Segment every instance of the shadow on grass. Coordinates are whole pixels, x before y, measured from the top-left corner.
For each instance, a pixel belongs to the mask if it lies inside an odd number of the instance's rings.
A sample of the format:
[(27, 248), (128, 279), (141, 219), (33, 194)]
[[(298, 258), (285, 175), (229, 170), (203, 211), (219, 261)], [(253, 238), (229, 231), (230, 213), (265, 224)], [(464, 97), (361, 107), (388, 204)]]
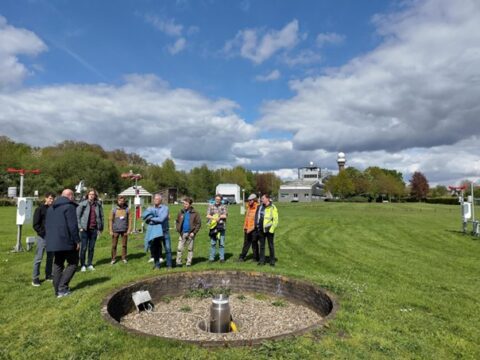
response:
[[(192, 265), (194, 265), (207, 261), (208, 259), (204, 257), (193, 257), (192, 260)], [(173, 267), (178, 267), (176, 264), (176, 258), (174, 255), (172, 258), (172, 263)], [(185, 261), (182, 261), (183, 265), (181, 266), (185, 267)], [(185, 257), (184, 256), (182, 260), (184, 260)]]
[(455, 234), (463, 235), (467, 235), (468, 234), (464, 234), (463, 231), (459, 230), (446, 229), (445, 231)]
[(97, 277), (99, 278), (95, 278), (83, 281), (78, 284), (72, 288), (72, 291), (81, 289), (85, 287), (91, 286), (105, 282), (110, 280), (112, 278), (108, 277)]
[[(131, 260), (145, 257), (147, 254), (144, 252), (140, 252), (132, 254), (127, 254), (127, 260)], [(111, 260), (111, 258), (105, 258), (98, 260), (95, 264), (96, 266), (106, 264), (110, 264)], [(120, 261), (121, 250), (119, 255), (117, 252), (117, 261)]]
[(470, 238), (474, 241), (480, 241), (480, 237), (476, 236), (471, 233), (471, 231), (467, 231), (467, 233), (462, 232), (464, 231), (456, 230), (444, 230), (446, 231), (453, 234), (459, 235), (466, 236)]

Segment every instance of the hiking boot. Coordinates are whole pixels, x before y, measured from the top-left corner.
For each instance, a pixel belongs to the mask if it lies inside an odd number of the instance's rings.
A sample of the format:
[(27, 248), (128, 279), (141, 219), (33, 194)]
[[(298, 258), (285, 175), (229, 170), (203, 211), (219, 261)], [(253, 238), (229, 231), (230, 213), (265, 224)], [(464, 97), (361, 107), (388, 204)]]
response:
[(39, 287), (37, 286), (41, 286), (41, 283), (39, 279), (38, 278), (34, 278), (36, 279), (33, 279), (32, 284), (32, 286)]

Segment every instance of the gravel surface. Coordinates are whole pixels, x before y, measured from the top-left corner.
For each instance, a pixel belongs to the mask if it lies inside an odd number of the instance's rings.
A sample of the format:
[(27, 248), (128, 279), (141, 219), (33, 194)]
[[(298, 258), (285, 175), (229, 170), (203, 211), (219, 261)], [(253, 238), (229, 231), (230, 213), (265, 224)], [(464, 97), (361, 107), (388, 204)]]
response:
[(169, 298), (156, 304), (153, 312), (133, 312), (123, 317), (120, 324), (150, 334), (167, 338), (201, 341), (238, 340), (250, 340), (287, 334), (306, 328), (319, 322), (323, 317), (306, 307), (292, 303), (285, 299), (267, 296), (263, 294), (243, 294), (231, 293), (229, 299), (232, 317), (238, 328), (238, 332), (233, 332), (221, 334), (211, 333), (200, 329), (199, 324), (203, 321), (209, 322), (211, 298), (206, 299), (181, 297)]

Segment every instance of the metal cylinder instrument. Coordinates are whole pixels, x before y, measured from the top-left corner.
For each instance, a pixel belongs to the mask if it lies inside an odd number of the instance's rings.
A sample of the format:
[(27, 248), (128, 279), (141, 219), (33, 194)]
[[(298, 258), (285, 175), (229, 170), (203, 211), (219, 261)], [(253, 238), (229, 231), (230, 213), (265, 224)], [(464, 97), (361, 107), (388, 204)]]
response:
[(217, 333), (225, 333), (230, 332), (230, 325), (231, 315), (230, 311), (229, 298), (225, 295), (221, 294), (216, 296), (212, 299), (212, 303), (210, 309), (210, 332)]

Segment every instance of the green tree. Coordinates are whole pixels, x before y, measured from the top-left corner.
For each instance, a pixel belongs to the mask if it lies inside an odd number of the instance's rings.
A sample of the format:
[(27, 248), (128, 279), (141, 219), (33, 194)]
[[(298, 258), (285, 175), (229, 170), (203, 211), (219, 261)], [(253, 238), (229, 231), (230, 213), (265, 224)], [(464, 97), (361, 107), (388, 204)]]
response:
[(367, 176), (363, 173), (357, 169), (353, 167), (349, 167), (342, 171), (352, 180), (354, 187), (354, 192), (353, 190), (354, 195), (364, 195), (369, 193), (370, 191), (370, 183)]
[(177, 187), (178, 185), (178, 175), (176, 169), (176, 167), (174, 161), (170, 159), (166, 159), (162, 164), (162, 177), (161, 182), (164, 187)]
[(46, 173), (50, 175), (60, 184), (62, 188), (73, 188), (80, 180), (84, 180), (87, 187), (92, 187), (101, 193), (116, 194), (120, 191), (120, 174), (118, 170), (112, 162), (104, 158), (99, 153), (84, 152), (71, 149), (61, 153), (57, 153), (52, 156), (47, 156), (44, 160), (44, 165)]
[(197, 201), (206, 201), (214, 195), (216, 185), (213, 180), (214, 176), (211, 170), (210, 170), (205, 163), (200, 167), (196, 167), (191, 170), (189, 178), (189, 192), (192, 197)]
[(430, 188), (428, 196), (429, 197), (435, 198), (436, 197), (444, 197), (449, 195), (449, 192), (446, 186), (442, 185), (438, 185), (433, 188)]
[(371, 198), (377, 199), (379, 198), (384, 199), (385, 197), (389, 199), (393, 197), (400, 197), (404, 195), (405, 189), (405, 185), (403, 181), (402, 174), (394, 170), (383, 169), (378, 167), (368, 167), (364, 172), (365, 176), (366, 176), (370, 183), (370, 190), (369, 194)]
[(334, 195), (342, 198), (342, 199), (354, 194), (355, 188), (354, 183), (350, 177), (349, 173), (345, 171), (339, 171), (338, 175), (330, 177), (327, 182), (326, 186), (329, 191)]

